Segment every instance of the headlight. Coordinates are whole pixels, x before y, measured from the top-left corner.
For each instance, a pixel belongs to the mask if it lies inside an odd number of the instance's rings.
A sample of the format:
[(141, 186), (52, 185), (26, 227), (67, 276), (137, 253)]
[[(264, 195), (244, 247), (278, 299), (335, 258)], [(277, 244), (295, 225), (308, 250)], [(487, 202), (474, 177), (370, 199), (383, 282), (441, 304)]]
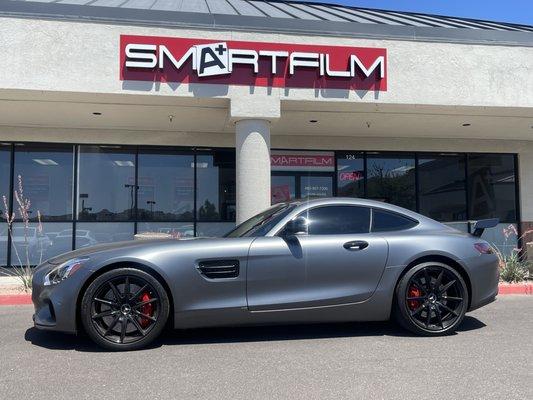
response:
[(45, 275), (44, 280), (44, 284), (45, 286), (57, 284), (66, 279), (75, 273), (89, 258), (76, 258), (67, 261), (53, 268), (49, 273)]

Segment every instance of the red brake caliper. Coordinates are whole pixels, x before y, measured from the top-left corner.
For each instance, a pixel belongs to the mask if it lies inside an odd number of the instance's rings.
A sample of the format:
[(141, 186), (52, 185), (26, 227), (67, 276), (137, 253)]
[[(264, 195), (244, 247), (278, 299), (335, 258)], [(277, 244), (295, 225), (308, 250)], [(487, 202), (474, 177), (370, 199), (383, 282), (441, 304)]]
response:
[[(409, 289), (408, 293), (408, 297), (419, 297), (421, 296), (421, 292), (417, 287), (413, 286), (412, 285)], [(420, 301), (418, 300), (408, 300), (407, 303), (408, 303), (408, 307), (412, 310), (416, 310), (420, 305)]]
[[(145, 304), (140, 307), (140, 311), (141, 313), (146, 315), (153, 316), (154, 311), (154, 307), (152, 303), (149, 303)], [(149, 319), (144, 317), (140, 317), (140, 324), (142, 328), (146, 328), (150, 323)], [(148, 292), (144, 292), (140, 297), (140, 301), (142, 302), (150, 300), (151, 298)]]

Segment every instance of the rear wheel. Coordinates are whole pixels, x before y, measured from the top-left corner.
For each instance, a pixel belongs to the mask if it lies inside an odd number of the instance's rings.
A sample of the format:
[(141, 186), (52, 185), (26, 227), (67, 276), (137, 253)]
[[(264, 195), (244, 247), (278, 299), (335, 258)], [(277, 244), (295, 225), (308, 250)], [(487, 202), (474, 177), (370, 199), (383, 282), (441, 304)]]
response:
[(397, 284), (395, 296), (395, 317), (403, 327), (419, 335), (435, 336), (453, 333), (465, 316), (468, 303), (468, 291), (464, 280), (456, 270), (445, 264), (437, 262), (426, 262), (418, 265), (409, 270)]
[(158, 280), (144, 271), (132, 268), (121, 268), (104, 273), (95, 279), (85, 291), (81, 305), (81, 319), (86, 332), (96, 344), (111, 350), (132, 350), (144, 347), (157, 338), (165, 326), (169, 313), (169, 302), (167, 293)]

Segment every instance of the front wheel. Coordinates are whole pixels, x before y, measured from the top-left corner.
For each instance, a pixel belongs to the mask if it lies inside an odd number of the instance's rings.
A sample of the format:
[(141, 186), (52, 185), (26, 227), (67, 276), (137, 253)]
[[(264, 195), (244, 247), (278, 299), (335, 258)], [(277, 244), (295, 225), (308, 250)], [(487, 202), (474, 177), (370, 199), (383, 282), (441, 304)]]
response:
[(395, 307), (394, 314), (399, 323), (405, 328), (419, 335), (436, 336), (453, 333), (463, 319), (467, 310), (468, 302), (468, 291), (464, 280), (456, 270), (445, 264), (437, 262), (428, 262), (417, 265), (408, 271), (397, 284), (395, 295)]
[(167, 293), (159, 281), (149, 274), (141, 270), (133, 268), (119, 268), (105, 273), (98, 277), (89, 285), (84, 294), (81, 304), (80, 315), (85, 330), (92, 340), (102, 347), (112, 350), (134, 350), (144, 347), (158, 337), (166, 324), (169, 313), (169, 302)]

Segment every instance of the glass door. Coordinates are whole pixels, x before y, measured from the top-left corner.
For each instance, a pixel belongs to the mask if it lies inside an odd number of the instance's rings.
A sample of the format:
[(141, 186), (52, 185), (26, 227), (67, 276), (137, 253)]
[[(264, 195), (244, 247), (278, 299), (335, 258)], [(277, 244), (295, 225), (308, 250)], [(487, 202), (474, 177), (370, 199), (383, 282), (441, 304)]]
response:
[(329, 197), (333, 196), (334, 179), (332, 174), (326, 173), (314, 174), (293, 172), (295, 173), (276, 173), (272, 175), (271, 182), (272, 204), (289, 201), (295, 199), (303, 199)]
[(299, 190), (300, 188), (299, 198), (306, 199), (329, 197), (333, 196), (333, 177), (330, 175), (321, 176), (323, 175), (306, 175), (298, 177), (300, 181)]

